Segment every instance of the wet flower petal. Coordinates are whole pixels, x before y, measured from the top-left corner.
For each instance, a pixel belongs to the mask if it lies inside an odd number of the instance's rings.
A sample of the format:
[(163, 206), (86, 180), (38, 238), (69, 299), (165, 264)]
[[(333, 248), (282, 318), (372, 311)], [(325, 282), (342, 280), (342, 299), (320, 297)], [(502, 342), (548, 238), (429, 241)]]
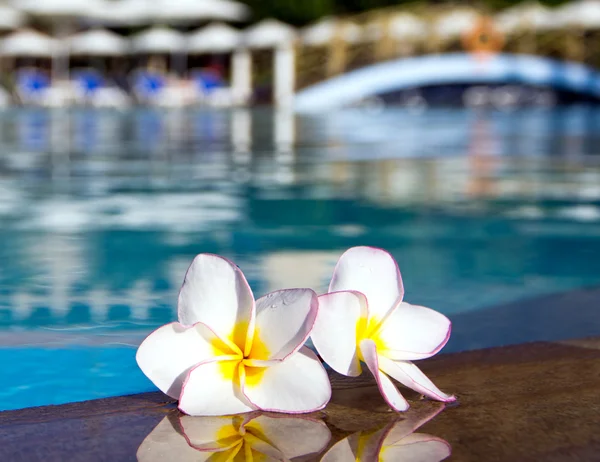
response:
[(381, 370), (405, 386), (433, 399), (445, 402), (454, 402), (456, 398), (443, 392), (433, 384), (433, 383), (417, 366), (410, 362), (406, 361), (394, 361), (382, 356), (379, 359), (379, 366)]
[(186, 380), (183, 385), (179, 405), (179, 409), (186, 414), (194, 416), (212, 416), (242, 413), (251, 411), (256, 408), (246, 400), (240, 390), (240, 382), (244, 379), (239, 376), (239, 361), (232, 360), (228, 361), (216, 361), (212, 360), (196, 366), (190, 371)]
[(443, 348), (450, 337), (451, 329), (451, 323), (447, 317), (431, 309), (402, 302), (386, 319), (377, 335), (378, 352), (391, 359), (400, 360), (414, 360), (423, 359), (433, 356)]
[(216, 255), (206, 254), (199, 254), (193, 261), (186, 274), (178, 299), (178, 312), (179, 320), (182, 324), (189, 325), (201, 322), (209, 326), (221, 338), (238, 347), (243, 353), (249, 328), (252, 328), (254, 313), (254, 300), (252, 292), (241, 270), (234, 264), (226, 259)]
[(178, 399), (180, 395), (182, 386), (190, 369), (200, 362), (216, 356), (224, 356), (232, 353), (216, 336), (209, 328), (202, 324), (197, 324), (190, 328), (178, 323), (172, 323), (161, 327), (149, 335), (142, 343), (138, 349), (136, 356), (136, 361), (143, 372), (159, 389), (173, 398)]
[(406, 400), (400, 393), (394, 384), (387, 375), (380, 370), (380, 369), (375, 342), (369, 339), (361, 340), (360, 346), (360, 350), (366, 364), (376, 380), (381, 393), (388, 404), (393, 409), (397, 411), (405, 411), (410, 407)]
[(418, 462), (439, 462), (447, 458), (451, 455), (451, 450), (450, 446), (445, 440), (426, 434), (412, 434), (403, 439), (401, 442), (394, 445), (386, 445), (385, 442), (379, 454), (379, 462), (386, 462), (407, 461)]
[(256, 328), (249, 357), (254, 360), (282, 360), (299, 350), (306, 340), (313, 327), (318, 312), (318, 300), (316, 294), (311, 289), (290, 289), (272, 292), (256, 301)]
[(293, 413), (299, 413), (315, 411), (324, 408), (331, 396), (331, 388), (327, 373), (314, 353), (306, 347), (302, 347), (298, 352), (290, 356), (284, 361), (270, 367), (262, 368), (246, 367), (246, 378), (242, 387), (244, 395), (256, 408), (267, 411)]
[(311, 338), (315, 347), (325, 362), (337, 372), (349, 376), (359, 376), (362, 372), (357, 350), (357, 333), (366, 328), (368, 316), (366, 298), (359, 292), (344, 291), (326, 294), (319, 297), (319, 309), (316, 322), (311, 334)]
[(328, 292), (345, 291), (349, 290), (361, 292), (366, 296), (368, 302), (369, 316), (376, 322), (380, 322), (396, 305), (402, 301), (404, 290), (402, 280), (398, 266), (392, 256), (386, 251), (371, 247), (354, 247), (345, 252), (340, 258), (334, 271)]
[(325, 449), (331, 438), (331, 433), (323, 421), (308, 417), (267, 416), (260, 415), (252, 420), (246, 425), (247, 431), (257, 431), (263, 433), (274, 446), (288, 459), (314, 454), (318, 454)]

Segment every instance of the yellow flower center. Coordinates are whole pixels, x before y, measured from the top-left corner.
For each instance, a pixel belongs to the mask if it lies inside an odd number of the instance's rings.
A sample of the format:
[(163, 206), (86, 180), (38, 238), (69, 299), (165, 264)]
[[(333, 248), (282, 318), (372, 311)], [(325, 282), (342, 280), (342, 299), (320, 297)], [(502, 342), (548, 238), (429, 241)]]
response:
[(260, 383), (266, 368), (256, 364), (255, 362), (268, 360), (270, 356), (270, 352), (265, 343), (261, 340), (259, 330), (256, 328), (251, 344), (249, 355), (244, 355), (241, 348), (237, 344), (235, 350), (231, 348), (223, 342), (217, 339), (212, 342), (213, 352), (216, 357), (223, 357), (224, 359), (218, 362), (220, 373), (224, 380), (231, 381), (240, 387), (243, 379), (245, 386), (250, 387), (256, 386)]

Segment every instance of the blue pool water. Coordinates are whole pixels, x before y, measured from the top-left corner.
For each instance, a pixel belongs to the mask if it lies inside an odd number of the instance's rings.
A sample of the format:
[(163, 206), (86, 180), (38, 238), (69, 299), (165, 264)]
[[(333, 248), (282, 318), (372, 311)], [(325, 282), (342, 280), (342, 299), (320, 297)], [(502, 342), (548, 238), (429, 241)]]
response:
[(298, 116), (261, 109), (250, 111), (168, 111), (16, 110), (0, 114), (0, 360), (3, 364), (0, 409), (11, 409), (153, 390), (134, 362), (135, 347), (155, 327), (174, 320), (177, 291), (191, 258), (202, 251), (229, 256), (241, 267), (257, 295), (291, 285), (325, 291), (336, 259), (348, 246), (368, 244), (389, 249), (400, 263), (408, 301), (432, 307), (453, 318), (455, 333), (447, 347), (447, 352), (534, 340), (552, 340), (600, 334), (596, 293), (600, 272), (600, 108), (577, 106), (563, 108), (492, 112), (452, 109), (370, 111), (357, 109), (321, 116)]

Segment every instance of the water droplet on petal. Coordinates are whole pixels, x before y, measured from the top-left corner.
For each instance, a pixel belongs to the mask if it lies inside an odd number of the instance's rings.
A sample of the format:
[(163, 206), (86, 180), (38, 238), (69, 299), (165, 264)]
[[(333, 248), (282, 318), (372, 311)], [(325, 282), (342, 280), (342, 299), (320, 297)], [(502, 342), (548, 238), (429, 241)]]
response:
[(270, 308), (276, 308), (276, 305), (274, 304), (270, 306), (272, 307)]

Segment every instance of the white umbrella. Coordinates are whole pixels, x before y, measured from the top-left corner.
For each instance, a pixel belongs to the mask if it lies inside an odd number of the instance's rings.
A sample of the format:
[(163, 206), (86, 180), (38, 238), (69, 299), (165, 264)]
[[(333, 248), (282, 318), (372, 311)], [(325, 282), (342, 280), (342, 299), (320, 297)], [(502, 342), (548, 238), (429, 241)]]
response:
[(499, 29), (505, 33), (511, 33), (523, 30), (550, 30), (560, 27), (560, 22), (557, 16), (553, 11), (539, 3), (524, 3), (505, 10), (495, 16), (495, 21)]
[[(77, 19), (94, 17), (94, 12), (98, 9), (100, 4), (106, 0), (11, 0), (13, 6), (32, 16), (49, 20), (54, 24), (54, 37), (60, 39), (65, 39), (69, 34), (72, 29), (72, 21)], [(57, 80), (65, 80), (68, 76), (68, 51), (61, 42), (58, 46), (54, 47), (55, 53), (53, 60), (53, 78)]]
[(175, 30), (164, 27), (154, 27), (132, 36), (132, 50), (138, 53), (161, 53), (170, 54), (185, 51), (186, 45), (185, 35)]
[(563, 27), (578, 27), (588, 29), (595, 29), (600, 28), (600, 0), (580, 0), (578, 1), (570, 2), (561, 7), (558, 8), (554, 11), (557, 17)]
[(240, 46), (242, 33), (238, 30), (225, 24), (219, 23), (209, 25), (192, 33), (187, 36), (187, 49), (188, 53), (224, 53), (233, 51)]
[(56, 40), (49, 36), (33, 30), (28, 29), (24, 29), (8, 35), (3, 39), (0, 45), (1, 53), (6, 56), (21, 57), (52, 57), (55, 51), (57, 44)]
[(392, 37), (399, 40), (406, 39), (416, 39), (426, 37), (428, 34), (428, 27), (426, 22), (414, 15), (407, 13), (400, 13), (391, 18), (389, 26), (389, 32)]
[(205, 20), (221, 20), (234, 21), (246, 19), (249, 15), (248, 7), (232, 0), (118, 0), (113, 2), (105, 1), (95, 6), (94, 15), (99, 21), (112, 24), (159, 24), (190, 23)]
[(71, 36), (68, 40), (68, 44), (71, 54), (75, 55), (96, 56), (119, 56), (127, 54), (129, 50), (129, 41), (123, 37), (113, 32), (102, 29), (94, 29)]
[(266, 19), (254, 25), (246, 30), (244, 39), (246, 44), (251, 48), (276, 48), (288, 45), (294, 41), (296, 37), (296, 30), (291, 26), (273, 19)]
[(8, 7), (10, 6), (0, 5), (0, 30), (10, 30), (15, 29), (23, 25), (26, 19), (24, 14), (20, 11), (14, 8)]
[(363, 36), (363, 31), (359, 25), (349, 22), (341, 22), (334, 18), (325, 18), (325, 19), (305, 27), (302, 31), (302, 42), (307, 45), (312, 46), (323, 46), (329, 44), (336, 36), (339, 32), (341, 38), (344, 42), (354, 44), (360, 42)]
[(434, 24), (434, 30), (438, 36), (445, 39), (455, 38), (473, 29), (478, 20), (479, 16), (475, 11), (469, 10), (454, 10), (439, 17)]

